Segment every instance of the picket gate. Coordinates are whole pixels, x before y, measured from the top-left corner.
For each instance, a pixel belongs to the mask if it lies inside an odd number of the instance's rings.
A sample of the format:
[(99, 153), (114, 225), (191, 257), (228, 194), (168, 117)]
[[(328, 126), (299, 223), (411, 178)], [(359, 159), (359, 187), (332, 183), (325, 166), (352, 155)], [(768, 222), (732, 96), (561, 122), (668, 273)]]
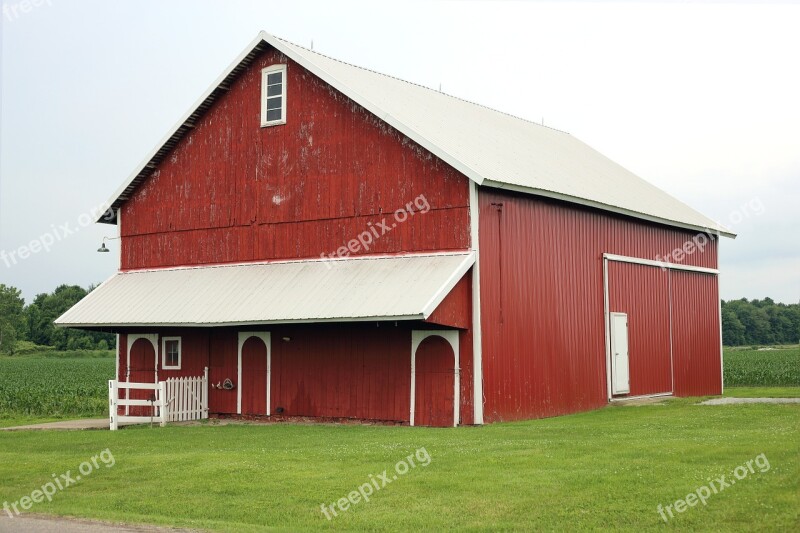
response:
[[(109, 405), (110, 429), (115, 430), (122, 425), (149, 423), (158, 423), (162, 427), (168, 422), (208, 419), (208, 370), (206, 366), (203, 376), (192, 377), (172, 378), (156, 383), (143, 383), (121, 382), (117, 380), (109, 380)], [(125, 398), (119, 398), (119, 390), (150, 390), (154, 391), (152, 399), (129, 399), (127, 393)], [(152, 411), (151, 416), (136, 416), (125, 414), (119, 414), (120, 407), (124, 407), (127, 414), (130, 406), (138, 406), (151, 407)]]

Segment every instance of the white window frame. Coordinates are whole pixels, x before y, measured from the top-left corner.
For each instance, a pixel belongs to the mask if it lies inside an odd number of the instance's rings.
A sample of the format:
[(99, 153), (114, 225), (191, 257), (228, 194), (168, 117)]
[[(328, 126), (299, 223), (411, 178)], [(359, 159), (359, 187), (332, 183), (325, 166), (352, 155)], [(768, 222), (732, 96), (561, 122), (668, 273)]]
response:
[[(177, 336), (170, 336), (168, 337), (162, 337), (161, 349), (162, 355), (162, 369), (167, 370), (180, 370), (182, 361), (182, 344), (181, 337)], [(166, 363), (166, 357), (167, 353), (166, 348), (166, 343), (169, 341), (177, 341), (178, 349), (178, 362), (177, 366), (168, 366)]]
[[(261, 90), (261, 127), (265, 127), (286, 124), (287, 102), (287, 64), (275, 64), (262, 69)], [(267, 120), (267, 85), (268, 75), (280, 72), (282, 75), (282, 91), (280, 95), (282, 104), (281, 111), (281, 118), (278, 120)]]

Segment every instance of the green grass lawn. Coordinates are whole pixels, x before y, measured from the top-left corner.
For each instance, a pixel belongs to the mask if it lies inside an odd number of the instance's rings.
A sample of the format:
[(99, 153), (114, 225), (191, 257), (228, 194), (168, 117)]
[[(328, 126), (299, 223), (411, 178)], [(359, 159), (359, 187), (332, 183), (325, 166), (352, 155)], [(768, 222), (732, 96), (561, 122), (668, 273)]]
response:
[[(76, 476), (79, 464), (109, 448), (116, 465), (101, 468), (29, 511), (138, 523), (146, 523), (220, 530), (405, 530), (412, 529), (531, 530), (601, 529), (653, 530), (665, 527), (700, 530), (792, 530), (800, 526), (800, 405), (699, 406), (696, 399), (672, 399), (657, 405), (630, 407), (614, 406), (588, 413), (537, 421), (448, 429), (273, 424), (152, 428), (138, 427), (120, 431), (46, 432), (0, 432), (0, 503), (16, 501), (69, 470)], [(107, 414), (107, 380), (113, 377), (114, 363), (108, 352), (48, 354), (0, 358), (0, 427)], [(726, 397), (800, 397), (800, 351), (796, 349), (765, 351), (734, 349), (725, 352)], [(763, 453), (772, 467), (764, 474), (757, 470), (701, 505), (690, 508), (665, 524), (656, 509), (659, 504), (666, 506), (744, 464)], [(416, 467), (328, 522), (319, 505), (331, 504), (388, 470), (390, 479), (395, 464), (424, 446), (430, 456), (430, 465)]]
[(725, 387), (723, 395), (725, 397), (752, 398), (800, 398), (800, 387)]
[[(273, 424), (152, 428), (140, 427), (118, 431), (48, 432), (0, 432), (0, 501), (15, 501), (69, 469), (75, 475), (80, 464), (108, 447), (116, 462), (112, 468), (101, 467), (47, 502), (36, 504), (31, 511), (118, 521), (205, 528), (223, 531), (277, 529), (292, 530), (345, 529), (382, 531), (418, 529), (527, 530), (559, 530), (613, 528), (629, 530), (659, 530), (666, 526), (655, 508), (672, 503), (709, 482), (764, 453), (771, 467), (766, 473), (759, 470), (671, 520), (667, 527), (689, 529), (789, 531), (800, 525), (800, 405), (698, 406), (693, 399), (676, 399), (661, 405), (604, 408), (598, 411), (544, 420), (449, 429)], [(383, 472), (424, 446), (430, 456), (429, 466), (418, 466), (329, 522), (320, 511), (321, 503), (331, 504)]]

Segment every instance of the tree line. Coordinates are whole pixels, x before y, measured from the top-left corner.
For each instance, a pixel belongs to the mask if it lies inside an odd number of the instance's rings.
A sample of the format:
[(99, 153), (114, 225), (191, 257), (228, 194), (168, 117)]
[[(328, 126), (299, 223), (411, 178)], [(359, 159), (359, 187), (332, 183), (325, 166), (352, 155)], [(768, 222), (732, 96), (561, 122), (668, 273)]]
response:
[(31, 304), (26, 305), (19, 289), (0, 283), (0, 353), (10, 355), (18, 351), (25, 342), (61, 350), (105, 350), (115, 347), (115, 338), (114, 334), (55, 327), (53, 321), (93, 290), (93, 285), (87, 289), (74, 285), (61, 285), (51, 293), (43, 293), (36, 296)]
[(795, 344), (800, 343), (800, 304), (790, 304), (776, 303), (770, 298), (748, 300), (744, 298), (739, 300), (722, 301), (722, 326), (723, 344), (731, 346), (746, 345), (785, 344)]

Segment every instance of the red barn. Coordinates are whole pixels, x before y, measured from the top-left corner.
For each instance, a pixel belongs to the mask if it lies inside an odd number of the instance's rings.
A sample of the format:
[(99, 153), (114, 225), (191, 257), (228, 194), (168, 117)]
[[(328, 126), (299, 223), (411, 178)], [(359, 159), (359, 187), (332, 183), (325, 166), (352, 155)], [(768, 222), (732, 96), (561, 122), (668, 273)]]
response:
[(121, 270), (56, 321), (61, 326), (118, 332), (118, 381), (147, 382), (210, 372), (209, 411), (214, 414), (366, 419), (416, 425), (450, 426), (551, 416), (597, 408), (615, 399), (639, 396), (721, 394), (722, 364), (717, 262), (719, 235), (734, 237), (728, 230), (636, 176), (568, 134), (385, 75), (347, 64), (262, 33), (228, 68), (118, 190), (102, 222), (119, 226)]

